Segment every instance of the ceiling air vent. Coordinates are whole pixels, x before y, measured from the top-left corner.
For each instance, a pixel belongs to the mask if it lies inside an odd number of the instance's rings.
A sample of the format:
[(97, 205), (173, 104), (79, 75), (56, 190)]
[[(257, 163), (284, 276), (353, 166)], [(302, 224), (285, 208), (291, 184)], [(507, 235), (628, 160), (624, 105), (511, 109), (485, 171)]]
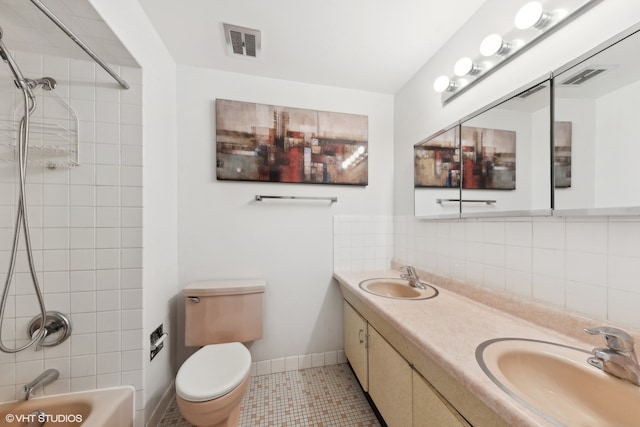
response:
[(547, 88), (547, 86), (545, 85), (538, 85), (526, 91), (519, 95), (519, 98), (525, 99), (542, 90)]
[(261, 55), (261, 32), (257, 30), (223, 23), (223, 27), (225, 36), (225, 40), (228, 54), (233, 57), (242, 57), (252, 59), (259, 59)]
[(569, 77), (561, 82), (561, 85), (573, 87), (581, 85), (585, 83), (614, 67), (610, 66), (591, 65), (585, 68)]

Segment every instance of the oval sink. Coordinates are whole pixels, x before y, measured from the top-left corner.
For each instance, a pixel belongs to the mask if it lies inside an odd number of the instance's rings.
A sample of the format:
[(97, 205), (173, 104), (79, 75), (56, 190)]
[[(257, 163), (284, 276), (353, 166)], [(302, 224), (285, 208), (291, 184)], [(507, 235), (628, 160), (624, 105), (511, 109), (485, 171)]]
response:
[(428, 284), (426, 289), (422, 289), (411, 287), (406, 280), (393, 278), (376, 278), (362, 281), (359, 285), (361, 289), (372, 294), (389, 298), (415, 300), (427, 299), (432, 298), (438, 295), (438, 290)]
[(516, 400), (555, 425), (582, 426), (610, 426), (625, 427), (640, 426), (640, 388), (630, 383), (607, 374), (587, 363), (590, 352), (576, 348), (543, 341), (512, 338), (485, 341), (477, 347), (476, 358), (483, 371), (504, 391)]

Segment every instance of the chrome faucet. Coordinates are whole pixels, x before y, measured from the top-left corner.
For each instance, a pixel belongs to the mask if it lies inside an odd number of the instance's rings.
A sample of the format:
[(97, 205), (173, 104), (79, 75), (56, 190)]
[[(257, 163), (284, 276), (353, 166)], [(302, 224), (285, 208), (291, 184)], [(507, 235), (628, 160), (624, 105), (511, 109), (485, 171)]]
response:
[(29, 400), (32, 394), (41, 388), (55, 381), (59, 376), (59, 371), (55, 369), (47, 369), (34, 380), (31, 382), (25, 385), (21, 394), (21, 400)]
[(584, 329), (588, 334), (597, 335), (602, 335), (608, 348), (594, 348), (592, 351), (593, 356), (588, 359), (588, 363), (602, 370), (607, 373), (630, 382), (640, 387), (640, 367), (634, 349), (634, 343), (632, 338), (626, 331), (611, 327), (597, 327), (590, 329)]
[(401, 278), (408, 280), (410, 286), (420, 289), (426, 289), (426, 285), (421, 281), (416, 272), (414, 266), (404, 266), (400, 268), (406, 269), (407, 273), (405, 274), (401, 274)]

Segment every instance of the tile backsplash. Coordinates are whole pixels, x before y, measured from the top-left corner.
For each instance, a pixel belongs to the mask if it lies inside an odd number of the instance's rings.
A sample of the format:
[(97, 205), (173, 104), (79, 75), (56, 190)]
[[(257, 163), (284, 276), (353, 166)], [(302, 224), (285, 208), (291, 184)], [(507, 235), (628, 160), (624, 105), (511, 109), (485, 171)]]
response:
[(408, 264), (454, 279), (499, 290), (583, 314), (590, 317), (640, 329), (640, 232), (640, 217), (558, 217), (546, 218), (530, 217), (446, 220), (419, 220), (411, 216), (382, 217), (352, 216), (335, 216), (334, 221), (334, 270), (372, 270), (389, 268), (391, 257), (401, 264)]
[(393, 216), (365, 216), (339, 215), (334, 217), (333, 223), (334, 241), (334, 270), (350, 271), (361, 270), (378, 270), (388, 268), (393, 256), (393, 245), (394, 241), (393, 232)]
[[(92, 62), (17, 52), (14, 57), (27, 78), (50, 76), (59, 82), (55, 92), (74, 110), (78, 117), (79, 167), (50, 169), (40, 166), (30, 166), (28, 170), (27, 201), (36, 268), (48, 309), (70, 314), (73, 327), (72, 337), (59, 346), (36, 351), (32, 348), (17, 354), (0, 353), (0, 401), (15, 400), (17, 390), (47, 368), (57, 368), (61, 378), (45, 388), (44, 393), (49, 394), (131, 384), (136, 388), (136, 409), (140, 412), (143, 400), (142, 239), (142, 74), (140, 68), (116, 67), (132, 86), (125, 92), (101, 69)], [(38, 311), (25, 256), (24, 243), (21, 243), (17, 269), (7, 305), (2, 334), (5, 345), (12, 347), (27, 342), (26, 325)], [(9, 161), (13, 135), (4, 133), (0, 150), (5, 161), (0, 163), (0, 276), (4, 285), (10, 253), (18, 196), (16, 164)], [(20, 98), (6, 67), (0, 67), (0, 120), (7, 122), (14, 120), (13, 111)], [(49, 121), (48, 94), (37, 88), (38, 104), (34, 120)], [(32, 144), (47, 145), (46, 137), (32, 137)]]
[(452, 278), (500, 290), (604, 320), (640, 329), (640, 283), (637, 279), (640, 267), (640, 217), (567, 217), (537, 218), (533, 217), (426, 221), (407, 216), (395, 217), (394, 228), (395, 259)]

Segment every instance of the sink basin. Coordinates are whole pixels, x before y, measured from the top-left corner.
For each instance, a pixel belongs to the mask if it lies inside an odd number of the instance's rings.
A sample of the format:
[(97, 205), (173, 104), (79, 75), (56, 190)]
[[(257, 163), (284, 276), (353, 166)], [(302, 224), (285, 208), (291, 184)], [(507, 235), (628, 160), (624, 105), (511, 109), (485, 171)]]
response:
[(429, 285), (424, 289), (414, 288), (409, 285), (407, 280), (394, 278), (375, 278), (362, 281), (359, 285), (361, 289), (372, 294), (389, 298), (412, 300), (419, 300), (433, 298), (438, 295), (438, 290)]
[(640, 388), (626, 381), (614, 377), (588, 364), (586, 360), (590, 355), (589, 351), (543, 341), (512, 338), (488, 340), (477, 347), (476, 358), (485, 373), (504, 391), (516, 400), (555, 425), (582, 426), (612, 426), (623, 427), (640, 426)]

